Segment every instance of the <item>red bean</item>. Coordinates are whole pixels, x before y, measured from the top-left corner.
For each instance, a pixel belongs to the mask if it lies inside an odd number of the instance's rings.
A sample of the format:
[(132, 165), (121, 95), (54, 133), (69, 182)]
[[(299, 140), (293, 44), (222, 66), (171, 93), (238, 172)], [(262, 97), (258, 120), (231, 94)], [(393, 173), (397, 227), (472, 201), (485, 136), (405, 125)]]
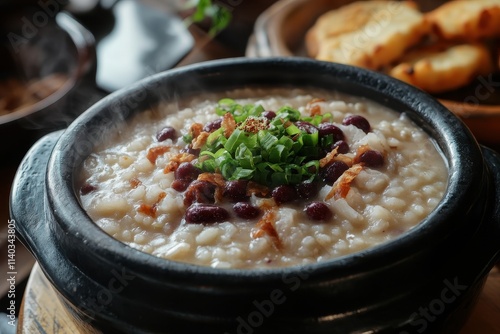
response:
[(343, 154), (345, 154), (349, 152), (349, 147), (347, 143), (343, 140), (339, 140), (333, 144), (331, 149), (333, 150), (333, 149), (337, 148), (337, 152)]
[(162, 129), (157, 133), (156, 137), (159, 142), (164, 141), (168, 139), (173, 139), (177, 138), (177, 134), (175, 129), (173, 127), (167, 126)]
[(203, 204), (192, 204), (186, 211), (185, 218), (187, 223), (208, 223), (223, 222), (229, 218), (229, 213), (224, 208), (213, 205)]
[(310, 134), (317, 132), (318, 132), (318, 128), (316, 127), (312, 124), (308, 122), (304, 121), (296, 121), (294, 124), (302, 131), (307, 133)]
[(179, 192), (182, 192), (186, 190), (192, 181), (190, 180), (183, 180), (177, 179), (173, 181), (171, 187), (175, 190)]
[(316, 196), (319, 191), (320, 186), (319, 186), (318, 182), (312, 181), (303, 181), (296, 186), (296, 189), (299, 197), (305, 199), (310, 199)]
[(272, 194), (271, 194), (273, 198), (278, 205), (285, 203), (290, 202), (294, 200), (298, 197), (296, 190), (293, 186), (289, 185), (280, 185), (273, 189)]
[(262, 211), (258, 208), (248, 203), (244, 202), (239, 202), (233, 205), (233, 209), (236, 215), (241, 218), (246, 219), (253, 219), (259, 216), (261, 212)]
[(342, 130), (335, 125), (331, 123), (320, 123), (318, 127), (319, 131), (319, 135), (320, 137), (324, 137), (328, 135), (333, 135), (333, 138), (334, 142), (341, 140), (344, 140), (344, 135)]
[(321, 172), (323, 179), (327, 184), (332, 185), (349, 167), (347, 164), (341, 161), (333, 161), (333, 162), (326, 166)]
[(332, 217), (332, 213), (328, 206), (325, 203), (321, 202), (312, 202), (307, 205), (306, 206), (304, 210), (308, 217), (313, 220), (321, 220), (325, 221), (330, 219)]
[(262, 116), (266, 118), (270, 121), (271, 121), (276, 117), (276, 113), (273, 111), (266, 111), (261, 114), (261, 116)]
[(184, 180), (192, 180), (190, 181), (197, 179), (198, 175), (201, 174), (201, 170), (196, 167), (192, 164), (188, 162), (182, 162), (175, 171), (174, 175), (175, 179)]
[(379, 167), (383, 165), (384, 163), (384, 158), (382, 154), (380, 152), (372, 150), (368, 150), (363, 153), (359, 156), (359, 161), (365, 164), (366, 166), (371, 167)]
[(93, 191), (97, 190), (97, 186), (89, 183), (85, 183), (80, 189), (81, 196), (82, 195), (86, 195)]
[(344, 118), (342, 124), (345, 125), (352, 125), (362, 130), (366, 133), (370, 132), (371, 127), (370, 124), (367, 119), (362, 116), (358, 115), (349, 115)]
[(203, 128), (203, 131), (207, 132), (211, 132), (210, 133), (220, 128), (222, 123), (222, 118), (220, 118), (206, 124)]
[(247, 187), (248, 182), (244, 180), (237, 180), (233, 181), (228, 181), (225, 186), (223, 194), (224, 197), (229, 199), (232, 202), (236, 202), (245, 201), (249, 198), (248, 197), (246, 193)]

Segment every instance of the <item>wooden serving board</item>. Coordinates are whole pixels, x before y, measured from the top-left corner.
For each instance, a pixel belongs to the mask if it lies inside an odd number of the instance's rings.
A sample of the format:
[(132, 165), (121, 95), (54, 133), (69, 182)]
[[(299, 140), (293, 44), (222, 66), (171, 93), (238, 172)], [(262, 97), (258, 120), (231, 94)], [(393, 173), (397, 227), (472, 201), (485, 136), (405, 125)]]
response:
[[(57, 293), (45, 277), (38, 264), (36, 264), (33, 269), (27, 285), (20, 311), (17, 334), (95, 334), (100, 333), (85, 324), (77, 321), (69, 313), (60, 301)], [(500, 333), (500, 268), (497, 266), (490, 272), (477, 304), (470, 318), (463, 329), (459, 334), (496, 334)]]

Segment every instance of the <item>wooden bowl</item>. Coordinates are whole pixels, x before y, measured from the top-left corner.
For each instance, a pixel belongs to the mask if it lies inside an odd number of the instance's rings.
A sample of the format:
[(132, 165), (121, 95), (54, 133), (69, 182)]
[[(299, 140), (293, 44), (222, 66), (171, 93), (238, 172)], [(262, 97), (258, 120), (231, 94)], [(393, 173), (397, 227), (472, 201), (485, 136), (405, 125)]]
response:
[[(250, 40), (247, 49), (247, 56), (254, 57), (285, 56), (296, 56), (307, 57), (304, 39), (306, 32), (312, 27), (319, 16), (328, 11), (355, 1), (353, 0), (283, 0), (277, 2), (262, 14), (256, 22), (254, 34)], [(478, 77), (469, 85), (460, 89), (442, 94), (433, 96), (462, 119), (471, 130), (478, 141), (500, 151), (500, 73), (492, 73), (488, 76)], [(441, 0), (437, 1), (417, 0), (421, 10), (425, 12), (434, 8), (447, 1)]]

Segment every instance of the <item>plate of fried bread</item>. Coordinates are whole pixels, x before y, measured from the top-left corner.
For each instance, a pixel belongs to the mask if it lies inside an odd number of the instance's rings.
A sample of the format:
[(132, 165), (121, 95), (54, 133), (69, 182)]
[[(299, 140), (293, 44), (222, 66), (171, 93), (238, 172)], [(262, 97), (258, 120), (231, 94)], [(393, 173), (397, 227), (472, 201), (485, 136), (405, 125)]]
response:
[(480, 142), (500, 148), (500, 0), (459, 0), (445, 1), (425, 0), (403, 1), (378, 0), (362, 1), (336, 0), (280, 0), (260, 16), (256, 23), (254, 33), (248, 44), (247, 56), (302, 56), (357, 66), (381, 72), (413, 85), (433, 95), (465, 121)]

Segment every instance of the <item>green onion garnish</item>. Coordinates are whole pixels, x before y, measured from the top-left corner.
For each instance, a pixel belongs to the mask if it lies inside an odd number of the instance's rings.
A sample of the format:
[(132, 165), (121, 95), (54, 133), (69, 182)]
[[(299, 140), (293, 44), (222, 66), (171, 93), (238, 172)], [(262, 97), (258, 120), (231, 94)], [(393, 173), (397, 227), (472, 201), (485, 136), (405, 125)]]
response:
[(329, 143), (333, 140), (327, 136), (320, 139), (317, 132), (308, 134), (293, 123), (300, 120), (309, 122), (316, 126), (325, 120), (332, 118), (331, 114), (317, 115), (310, 117), (302, 117), (299, 111), (288, 106), (284, 106), (277, 111), (275, 119), (269, 121), (260, 115), (265, 111), (262, 106), (249, 104), (241, 105), (228, 98), (220, 100), (216, 108), (216, 113), (221, 116), (227, 113), (231, 114), (237, 123), (237, 127), (229, 137), (225, 139), (223, 127), (211, 133), (201, 151), (197, 167), (206, 172), (220, 172), (226, 180), (252, 180), (261, 184), (273, 187), (284, 184), (296, 184), (307, 180), (311, 181), (318, 177), (320, 145)]

